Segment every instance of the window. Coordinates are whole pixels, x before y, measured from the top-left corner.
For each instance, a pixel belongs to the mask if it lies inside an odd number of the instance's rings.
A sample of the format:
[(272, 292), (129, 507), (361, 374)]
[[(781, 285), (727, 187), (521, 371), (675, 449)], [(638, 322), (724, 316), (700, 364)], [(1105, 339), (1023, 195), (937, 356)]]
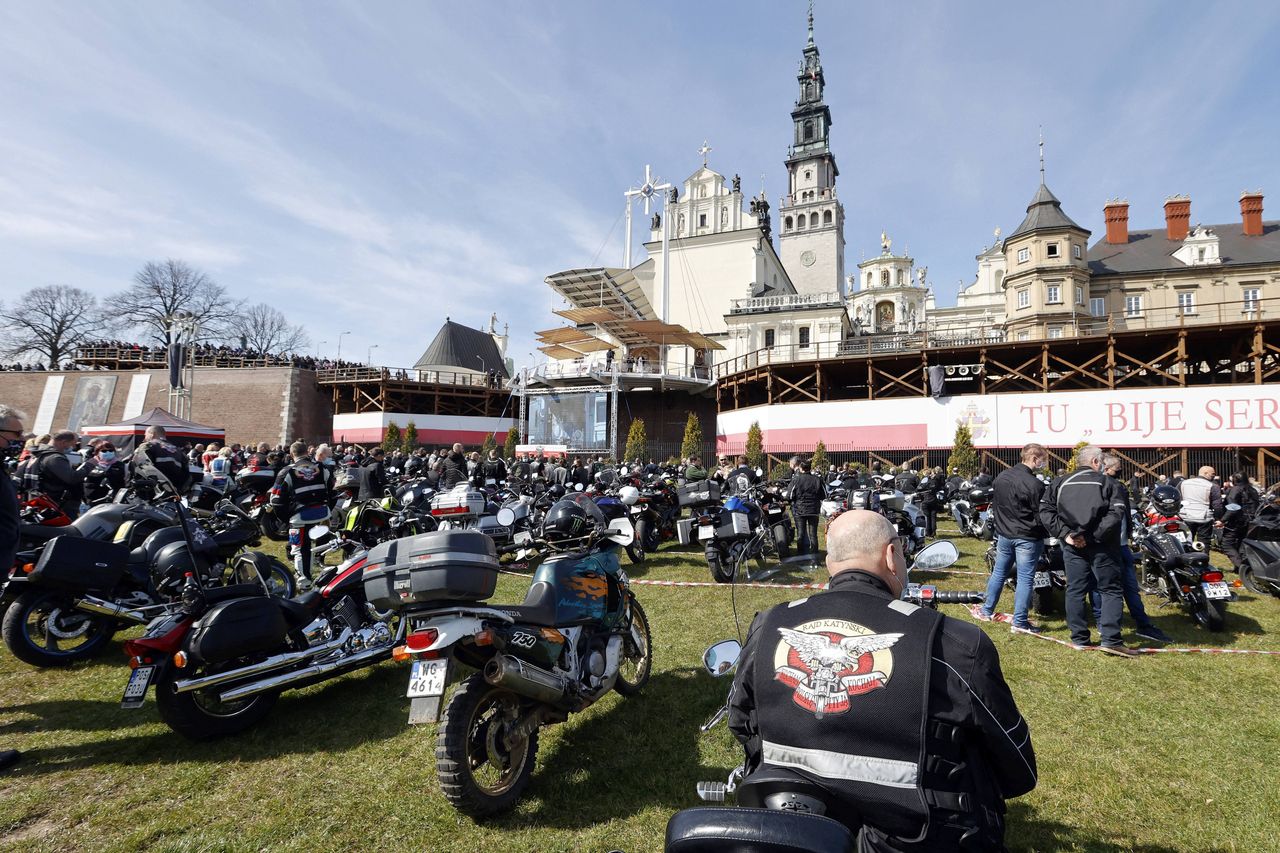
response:
[(1073, 245), (1073, 257), (1078, 260), (1082, 258), (1082, 247), (1079, 245)]
[(1019, 249), (1017, 255), (1017, 259), (1019, 263), (1024, 263), (1030, 261), (1030, 249), (1025, 247)]
[(1245, 288), (1242, 292), (1243, 311), (1254, 312), (1258, 310), (1260, 297), (1260, 288)]
[(1198, 262), (1204, 262), (1206, 257), (1206, 249), (1202, 247), (1198, 249)]
[(874, 285), (873, 273), (869, 271), (866, 274), (866, 285), (868, 289)]
[(788, 230), (792, 229), (793, 225), (793, 221), (792, 217), (788, 216), (784, 220), (784, 230)]
[(811, 228), (818, 227), (819, 221), (818, 214), (815, 212), (810, 214), (810, 219), (809, 224)]
[(897, 286), (905, 286), (905, 274), (904, 270), (900, 269), (897, 272)]
[(994, 277), (995, 287), (1002, 287), (1003, 283), (1004, 276), (1004, 272), (998, 269), (995, 273)]
[(803, 229), (805, 227), (806, 217), (802, 214), (797, 217), (796, 226), (797, 230)]
[(1024, 288), (1017, 291), (1017, 307), (1020, 309), (1026, 308), (1030, 306), (1030, 296), (1029, 289)]
[(1142, 295), (1125, 296), (1125, 315), (1128, 317), (1140, 317), (1142, 314)]
[(1102, 317), (1106, 315), (1105, 297), (1092, 297), (1089, 301), (1089, 312), (1091, 316), (1098, 317)]
[[(812, 171), (806, 170), (804, 174), (805, 180), (810, 180), (812, 177)], [(806, 194), (806, 197), (808, 197), (812, 194)]]
[(887, 269), (881, 271), (881, 284), (886, 287), (890, 285), (890, 273)]
[(1046, 244), (1046, 255), (1050, 258), (1055, 258), (1059, 257), (1059, 248), (1058, 243), (1054, 242)]
[(1079, 286), (1075, 286), (1075, 304), (1083, 306), (1085, 303), (1084, 289)]
[(705, 228), (707, 223), (706, 222), (706, 214), (699, 214), (699, 220), (698, 224), (700, 228)]
[(823, 215), (823, 223), (828, 225), (832, 223), (832, 215), (831, 211), (825, 211)]
[(806, 142), (814, 140), (814, 126), (812, 121), (805, 121), (803, 128), (803, 138)]
[(770, 328), (764, 330), (764, 348), (771, 349), (775, 346), (776, 330), (771, 328)]
[(1059, 284), (1046, 285), (1046, 304), (1062, 304), (1061, 293), (1061, 288)]
[(806, 326), (798, 328), (798, 340), (799, 348), (806, 349), (810, 347), (810, 340), (811, 328)]
[(1020, 341), (1024, 341), (1029, 340), (1030, 336), (1030, 332), (1027, 330), (1022, 330), (1016, 333), (1016, 340)]
[(1195, 292), (1187, 291), (1177, 293), (1179, 313), (1183, 315), (1191, 315), (1195, 314)]
[(1048, 327), (1048, 339), (1061, 339), (1063, 336), (1063, 327), (1059, 326)]

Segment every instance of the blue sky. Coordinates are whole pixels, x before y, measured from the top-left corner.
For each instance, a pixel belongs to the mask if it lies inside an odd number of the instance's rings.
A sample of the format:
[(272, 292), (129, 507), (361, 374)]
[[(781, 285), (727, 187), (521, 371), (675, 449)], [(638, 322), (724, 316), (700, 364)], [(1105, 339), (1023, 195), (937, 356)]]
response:
[[(396, 365), (411, 365), (445, 317), (481, 326), (492, 312), (511, 325), (516, 362), (527, 362), (534, 330), (556, 325), (554, 298), (541, 279), (554, 270), (620, 261), (622, 195), (650, 162), (661, 176), (680, 182), (698, 167), (703, 138), (711, 143), (710, 165), (756, 192), (762, 174), (773, 205), (785, 189), (785, 156), (806, 18), (803, 2), (652, 3), (552, 2), (5, 3), (0, 9), (0, 290), (6, 300), (32, 286), (69, 283), (105, 296), (119, 290), (145, 261), (176, 256), (205, 270), (235, 294), (276, 304), (305, 326), (327, 356), (344, 330), (343, 356)], [(1106, 199), (1129, 198), (1131, 228), (1159, 227), (1166, 195), (1189, 193), (1194, 223), (1238, 222), (1238, 195), (1245, 188), (1267, 192), (1267, 219), (1280, 218), (1280, 3), (840, 3), (819, 1), (815, 16), (846, 216), (847, 266), (877, 251), (881, 228), (929, 269), (941, 305), (950, 304), (998, 225), (1007, 233), (1019, 222), (1037, 183), (1037, 127), (1044, 126), (1049, 184), (1076, 221), (1100, 236)]]

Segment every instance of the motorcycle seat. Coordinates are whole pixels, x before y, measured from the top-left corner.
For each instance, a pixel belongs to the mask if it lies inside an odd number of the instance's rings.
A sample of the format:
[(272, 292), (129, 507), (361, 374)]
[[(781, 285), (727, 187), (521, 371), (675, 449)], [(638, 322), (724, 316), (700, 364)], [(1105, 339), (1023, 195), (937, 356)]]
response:
[(212, 605), (230, 599), (264, 594), (263, 588), (258, 584), (235, 584), (227, 586), (207, 588), (204, 593), (204, 599), (207, 605)]
[(700, 807), (678, 811), (668, 822), (665, 845), (665, 853), (708, 853), (731, 850), (735, 853), (851, 853), (855, 850), (855, 840), (851, 831), (841, 823), (823, 816), (787, 811), (752, 808), (716, 808)]
[(313, 590), (293, 598), (281, 598), (275, 599), (290, 627), (295, 628), (307, 625), (313, 621), (323, 599), (322, 593)]
[(522, 605), (503, 606), (502, 609), (512, 615), (517, 621), (544, 627), (555, 627), (557, 610), (557, 594), (554, 586), (544, 580), (532, 584)]
[(1171, 568), (1178, 567), (1189, 568), (1203, 566), (1209, 562), (1209, 558), (1207, 554), (1203, 552), (1190, 551), (1173, 555), (1165, 559), (1166, 566)]

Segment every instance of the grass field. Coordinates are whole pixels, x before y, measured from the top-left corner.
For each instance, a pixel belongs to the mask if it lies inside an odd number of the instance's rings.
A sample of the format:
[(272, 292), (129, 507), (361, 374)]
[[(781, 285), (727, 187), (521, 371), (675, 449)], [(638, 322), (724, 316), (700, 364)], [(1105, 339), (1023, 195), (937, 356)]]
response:
[[(698, 779), (721, 780), (741, 756), (725, 727), (700, 736), (697, 726), (722, 703), (728, 685), (703, 673), (699, 659), (707, 644), (736, 634), (728, 588), (636, 588), (651, 621), (655, 647), (654, 675), (643, 695), (626, 700), (614, 694), (565, 724), (544, 731), (533, 786), (517, 812), (481, 825), (459, 817), (443, 802), (434, 775), (434, 726), (407, 727), (406, 667), (394, 663), (284, 696), (264, 723), (243, 736), (208, 744), (189, 743), (159, 722), (153, 701), (136, 713), (118, 708), (127, 670), (118, 644), (94, 662), (63, 671), (35, 671), (0, 650), (0, 746), (24, 750), (23, 762), (0, 776), (0, 850), (156, 850), (660, 851), (666, 821), (674, 811), (697, 804), (693, 791)], [(1280, 683), (1280, 658), (1248, 655), (1149, 655), (1132, 661), (1070, 649), (988, 624), (1009, 681), (1032, 730), (1041, 775), (1038, 790), (1010, 805), (1009, 847), (1014, 850), (1163, 851), (1280, 850), (1274, 809), (1280, 725), (1275, 706)], [(1208, 635), (1180, 611), (1149, 609), (1178, 645), (1280, 650), (1280, 602), (1241, 592), (1220, 635)], [(636, 579), (707, 580), (700, 554), (666, 549), (627, 571)], [(741, 589), (736, 598), (744, 629), (754, 611), (807, 593), (793, 590)], [(982, 542), (958, 540), (964, 556), (955, 569), (983, 571)], [(934, 574), (942, 588), (980, 588), (981, 577)], [(496, 601), (522, 598), (525, 580), (504, 575)], [(1061, 618), (1043, 620), (1053, 636), (1067, 637)]]

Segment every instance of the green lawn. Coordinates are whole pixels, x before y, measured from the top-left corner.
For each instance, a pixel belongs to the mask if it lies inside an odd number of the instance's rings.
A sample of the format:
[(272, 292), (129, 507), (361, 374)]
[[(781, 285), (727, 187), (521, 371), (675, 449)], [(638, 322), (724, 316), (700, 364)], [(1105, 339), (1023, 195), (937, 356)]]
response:
[[(697, 726), (721, 704), (727, 684), (703, 673), (699, 657), (708, 643), (736, 635), (728, 588), (637, 587), (655, 639), (655, 674), (643, 695), (626, 701), (614, 693), (587, 712), (544, 732), (531, 793), (515, 813), (479, 826), (445, 806), (434, 777), (434, 727), (407, 727), (406, 667), (393, 664), (284, 696), (266, 722), (244, 736), (209, 744), (190, 744), (159, 722), (153, 702), (133, 713), (118, 708), (127, 671), (118, 644), (100, 659), (67, 671), (35, 671), (0, 651), (0, 744), (25, 751), (23, 762), (0, 777), (0, 849), (153, 849), (557, 851), (659, 851), (667, 818), (680, 808), (696, 805), (695, 781), (722, 778), (740, 755), (725, 727), (700, 736)], [(999, 625), (985, 625), (1001, 652), (1005, 673), (1030, 724), (1039, 760), (1040, 787), (1011, 805), (1009, 845), (1014, 850), (1186, 851), (1191, 850), (1280, 850), (1273, 807), (1280, 725), (1275, 712), (1280, 658), (1242, 655), (1153, 655), (1127, 661), (1018, 635)], [(1181, 644), (1280, 650), (1280, 602), (1242, 592), (1221, 635), (1208, 635), (1172, 608), (1155, 612), (1156, 622)], [(700, 554), (664, 550), (628, 572), (636, 579), (707, 580)], [(754, 611), (805, 592), (741, 589), (736, 598), (744, 629)], [(959, 540), (964, 556), (957, 569), (983, 570), (982, 542)], [(502, 577), (498, 599), (513, 600), (523, 595), (523, 578)], [(943, 588), (979, 588), (980, 577), (936, 575)], [(1044, 620), (1054, 636), (1067, 637), (1062, 619)]]

